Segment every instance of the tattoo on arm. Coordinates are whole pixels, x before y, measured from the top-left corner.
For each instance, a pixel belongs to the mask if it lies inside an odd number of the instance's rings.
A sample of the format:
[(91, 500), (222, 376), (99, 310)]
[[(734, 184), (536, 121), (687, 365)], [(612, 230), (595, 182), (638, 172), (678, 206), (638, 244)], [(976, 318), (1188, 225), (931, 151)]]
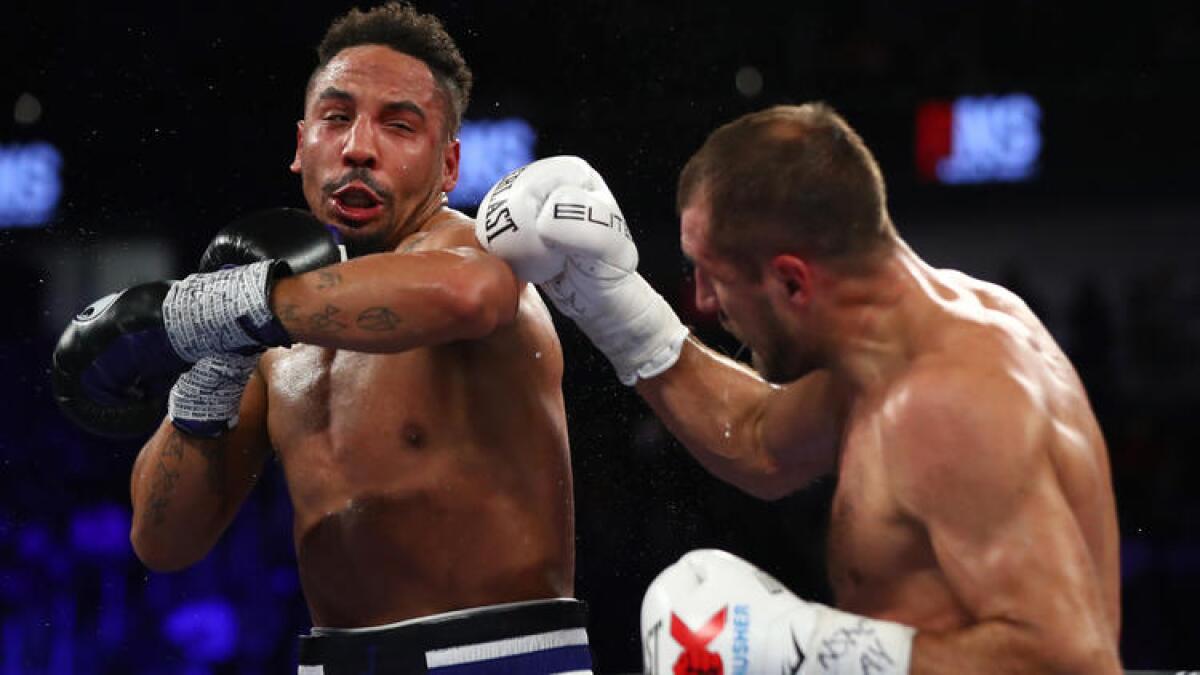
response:
[(310, 329), (317, 332), (326, 332), (331, 333), (340, 331), (346, 328), (347, 324), (335, 318), (335, 315), (340, 314), (341, 310), (333, 305), (326, 305), (325, 309), (321, 312), (311, 315), (308, 320)]
[(369, 308), (360, 313), (356, 320), (356, 325), (362, 330), (374, 332), (385, 332), (395, 330), (401, 322), (400, 316), (388, 308), (383, 306)]
[(338, 272), (324, 269), (319, 269), (317, 273), (320, 280), (315, 288), (318, 290), (326, 290), (338, 286), (341, 282), (341, 277)]
[(283, 324), (294, 324), (300, 321), (300, 317), (298, 311), (298, 306), (295, 304), (286, 304), (277, 311), (277, 317)]
[(148, 514), (151, 524), (156, 526), (164, 524), (165, 519), (165, 513), (177, 483), (180, 476), (178, 465), (184, 454), (183, 440), (174, 434), (169, 440), (156, 462), (148, 502)]
[(207, 468), (206, 472), (210, 489), (214, 494), (222, 498), (226, 497), (228, 492), (227, 485), (225, 480), (227, 461), (225, 449), (218, 446), (200, 446), (207, 463)]

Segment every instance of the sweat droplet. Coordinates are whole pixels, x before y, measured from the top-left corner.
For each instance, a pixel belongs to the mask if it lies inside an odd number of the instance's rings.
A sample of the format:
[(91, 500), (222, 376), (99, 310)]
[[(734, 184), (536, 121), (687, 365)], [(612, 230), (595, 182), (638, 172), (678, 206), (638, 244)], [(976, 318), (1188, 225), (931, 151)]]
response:
[(539, 351), (536, 351), (534, 355), (535, 360), (536, 359), (540, 359), (542, 355), (543, 354)]

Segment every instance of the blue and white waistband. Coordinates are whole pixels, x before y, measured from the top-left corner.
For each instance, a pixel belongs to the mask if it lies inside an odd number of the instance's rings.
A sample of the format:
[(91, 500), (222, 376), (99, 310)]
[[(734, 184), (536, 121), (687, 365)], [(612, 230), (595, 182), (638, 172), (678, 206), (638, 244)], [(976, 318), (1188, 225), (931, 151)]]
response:
[(586, 629), (586, 607), (574, 599), (552, 599), (468, 609), (366, 629), (314, 629), (312, 635), (300, 637), (299, 675), (334, 675), (366, 673), (381, 675), (392, 673), (442, 675), (577, 675), (591, 672), (592, 665)]

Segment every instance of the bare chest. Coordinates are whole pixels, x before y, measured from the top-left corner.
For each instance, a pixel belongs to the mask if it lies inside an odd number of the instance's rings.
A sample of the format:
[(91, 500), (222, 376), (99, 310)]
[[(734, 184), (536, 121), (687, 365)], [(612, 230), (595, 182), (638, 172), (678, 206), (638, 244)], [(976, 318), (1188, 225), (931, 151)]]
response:
[(876, 421), (867, 417), (851, 424), (844, 438), (838, 471), (838, 484), (832, 501), (827, 553), (830, 582), (839, 607), (862, 614), (904, 621), (914, 625), (947, 625), (953, 623), (960, 610), (938, 565), (924, 528), (906, 515), (895, 500), (888, 481), (883, 453), (887, 435)]
[(445, 395), (444, 388), (453, 377), (439, 361), (433, 350), (415, 350), (404, 354), (375, 355), (299, 345), (273, 355), (267, 366), (269, 423), (272, 441), (281, 452), (314, 434), (329, 434), (336, 438), (352, 437), (361, 433), (391, 436), (400, 441), (419, 442), (421, 435), (427, 434), (431, 419)]

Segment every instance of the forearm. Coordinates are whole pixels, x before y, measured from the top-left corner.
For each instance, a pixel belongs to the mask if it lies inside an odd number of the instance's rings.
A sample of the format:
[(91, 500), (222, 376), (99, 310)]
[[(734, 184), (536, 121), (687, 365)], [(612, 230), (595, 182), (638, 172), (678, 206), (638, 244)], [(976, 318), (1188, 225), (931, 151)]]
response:
[(1119, 675), (1122, 671), (1114, 644), (1099, 638), (1090, 641), (1080, 628), (1065, 631), (1056, 639), (1035, 628), (994, 619), (958, 630), (943, 632), (918, 632), (914, 639), (910, 675), (932, 675), (953, 674), (958, 675), (1015, 673), (1035, 675), (1039, 673), (1082, 673), (1102, 675)]
[(375, 254), (278, 281), (269, 300), (272, 309), (294, 341), (327, 347), (374, 353), (388, 353), (457, 340), (483, 337), (514, 319), (521, 287), (505, 264), (470, 252), (433, 251), (408, 254)]
[(705, 347), (692, 336), (684, 344), (677, 362), (670, 369), (655, 377), (637, 381), (637, 389), (669, 430), (708, 471), (752, 494), (770, 496), (778, 467), (763, 450), (759, 433), (759, 423), (772, 387), (748, 368)]
[(138, 556), (149, 567), (162, 571), (178, 569), (196, 562), (208, 552), (235, 514), (238, 506), (256, 480), (264, 459), (260, 454), (232, 449), (231, 436), (209, 439), (191, 437), (175, 428), (169, 421), (165, 421), (136, 458), (131, 477), (131, 495), (133, 510), (131, 541)]

